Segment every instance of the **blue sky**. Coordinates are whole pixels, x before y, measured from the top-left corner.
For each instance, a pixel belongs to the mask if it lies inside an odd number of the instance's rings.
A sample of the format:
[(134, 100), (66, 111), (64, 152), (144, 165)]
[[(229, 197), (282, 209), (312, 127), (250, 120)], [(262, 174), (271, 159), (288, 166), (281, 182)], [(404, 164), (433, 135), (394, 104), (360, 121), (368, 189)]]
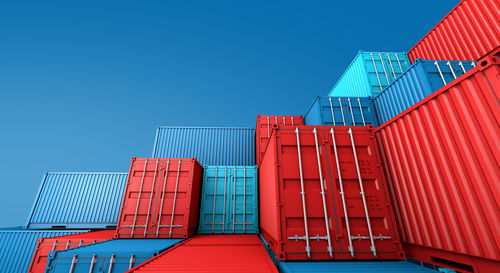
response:
[(406, 1), (382, 0), (377, 1), (164, 1), (67, 1), (27, 3), (19, 0), (0, 4), (0, 169), (0, 226), (24, 225), (44, 173), (48, 171), (128, 171), (130, 156), (146, 157), (151, 155), (156, 125), (203, 126), (254, 126), (256, 114), (304, 114), (316, 95), (326, 95), (358, 50), (407, 51), (440, 20), (459, 1)]

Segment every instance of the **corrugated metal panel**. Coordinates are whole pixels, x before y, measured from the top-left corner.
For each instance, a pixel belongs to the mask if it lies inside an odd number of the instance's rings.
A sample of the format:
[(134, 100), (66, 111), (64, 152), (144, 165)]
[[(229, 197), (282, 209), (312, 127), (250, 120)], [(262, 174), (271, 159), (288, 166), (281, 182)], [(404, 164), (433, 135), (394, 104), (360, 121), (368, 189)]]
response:
[(39, 238), (46, 237), (62, 236), (64, 235), (80, 233), (88, 231), (86, 230), (42, 231), (15, 229), (0, 229), (0, 272), (4, 273), (19, 272), (27, 272), (35, 249)]
[(201, 201), (200, 216), (199, 233), (258, 233), (258, 207), (257, 166), (204, 166), (204, 174)]
[(387, 272), (408, 273), (412, 273), (437, 272), (437, 271), (404, 261), (377, 261), (373, 262), (361, 261), (355, 262), (280, 262), (279, 266), (282, 273), (313, 273), (311, 272), (320, 273), (358, 273), (378, 272), (383, 273)]
[(407, 53), (412, 62), (418, 58), (427, 59), (450, 60), (477, 60), (484, 56), (495, 48), (500, 44), (500, 0), (463, 0), (454, 8), (428, 33)]
[(79, 228), (115, 228), (117, 221), (126, 180), (128, 173), (72, 172), (48, 172), (43, 179), (40, 189), (27, 222), (27, 227), (31, 229), (64, 228), (70, 229)]
[(374, 124), (375, 117), (370, 98), (366, 97), (357, 98), (351, 97), (333, 97), (323, 98), (317, 97), (313, 104), (304, 116), (304, 121), (305, 125), (319, 125), (362, 126), (370, 124)]
[(369, 52), (359, 51), (355, 58), (335, 85), (331, 90), (328, 96), (337, 97), (368, 97), (373, 96), (380, 92), (407, 69), (411, 64), (405, 52)]
[(373, 103), (378, 121), (381, 125), (422, 100), (445, 85), (451, 82), (468, 71), (476, 66), (475, 62), (465, 61), (448, 61), (426, 60), (418, 59), (410, 68), (383, 91), (373, 99)]
[(198, 235), (166, 251), (160, 255), (126, 272), (234, 272), (259, 272), (263, 273), (268, 272), (278, 272), (257, 235), (243, 235)]
[(373, 134), (373, 126), (302, 126), (280, 126), (274, 130), (259, 169), (259, 217), (261, 234), (269, 244), (280, 260), (298, 260), (403, 259), (404, 255), (400, 241), (389, 197), (386, 181), (380, 165), (379, 156)]
[[(115, 273), (124, 272), (133, 267), (155, 256), (178, 243), (183, 239), (117, 239), (66, 250), (50, 252), (47, 266), (46, 273), (65, 273), (69, 272), (76, 273), (100, 273), (104, 272), (111, 273)], [(73, 271), (70, 270), (73, 264)]]
[(123, 199), (117, 230), (117, 238), (187, 238), (195, 233), (198, 227), (199, 209), (203, 167), (193, 158), (134, 158), (131, 161), (130, 171)]
[(165, 158), (181, 158), (196, 157), (198, 161), (203, 165), (249, 166), (255, 164), (255, 130), (252, 128), (221, 127), (217, 128), (205, 127), (159, 127), (157, 133), (152, 157)]
[[(437, 250), (466, 254), (469, 258), (457, 262), (470, 265), (474, 256), (500, 261), (500, 255), (500, 154), (500, 77), (500, 60), (496, 57), (489, 57), (479, 61), (478, 66), (457, 80), (441, 89), (377, 129), (376, 133), (387, 175), (390, 179), (393, 200), (396, 205), (396, 213), (403, 242)], [(434, 255), (436, 259), (447, 260), (444, 256)], [(428, 256), (426, 262), (432, 262), (433, 257)]]

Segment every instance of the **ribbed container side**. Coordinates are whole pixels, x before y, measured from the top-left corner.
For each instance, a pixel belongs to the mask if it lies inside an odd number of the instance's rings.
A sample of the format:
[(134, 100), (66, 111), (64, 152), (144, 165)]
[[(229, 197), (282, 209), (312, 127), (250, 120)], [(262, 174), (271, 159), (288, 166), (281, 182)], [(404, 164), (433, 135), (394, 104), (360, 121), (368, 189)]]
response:
[(65, 273), (69, 272), (76, 273), (98, 273), (102, 272), (115, 273), (125, 272), (131, 268), (146, 261), (178, 243), (182, 241), (181, 239), (117, 239), (66, 250), (56, 251), (50, 252), (45, 273)]
[(427, 59), (450, 60), (469, 60), (474, 61), (486, 55), (500, 44), (500, 0), (463, 0), (458, 4), (407, 53), (412, 62), (418, 58)]
[(39, 192), (35, 200), (32, 211), (27, 222), (27, 228), (33, 229), (66, 228), (66, 229), (85, 228), (103, 229), (108, 228), (115, 228), (120, 209), (121, 201), (128, 173), (74, 172), (48, 172), (43, 179)]
[(200, 214), (199, 233), (222, 233), (227, 234), (236, 233), (258, 233), (258, 205), (257, 166), (204, 166), (204, 170)]
[(226, 235), (198, 235), (183, 242), (144, 263), (126, 272), (234, 272), (246, 272), (277, 273), (278, 271), (269, 257), (264, 247), (263, 243), (259, 240), (258, 235), (249, 235), (245, 234), (235, 235), (224, 234)]
[(100, 231), (96, 231), (55, 237), (43, 238), (38, 239), (32, 260), (29, 268), (28, 273), (44, 273), (48, 260), (47, 258), (50, 251), (59, 250), (63, 250), (78, 247), (112, 239), (115, 233), (115, 230), (102, 230)]
[(129, 175), (124, 195), (116, 233), (116, 238), (186, 238), (196, 233), (198, 226), (201, 188), (203, 168), (194, 158), (138, 158), (132, 157)]
[(373, 104), (375, 109), (377, 120), (381, 125), (404, 111), (447, 84), (450, 83), (476, 66), (475, 62), (465, 61), (449, 61), (427, 60), (418, 59), (408, 70), (373, 99)]
[(298, 116), (291, 116), (269, 115), (257, 115), (257, 120), (255, 133), (256, 133), (255, 139), (256, 143), (256, 165), (258, 165), (265, 151), (273, 126), (278, 125), (303, 125), (304, 123), (302, 115)]
[(246, 166), (255, 164), (255, 130), (252, 128), (238, 128), (222, 127), (218, 128), (200, 127), (159, 127), (158, 129), (152, 157), (159, 158), (183, 158), (196, 157), (198, 161), (203, 165), (211, 165)]
[(353, 61), (349, 66), (335, 85), (331, 90), (328, 96), (335, 97), (370, 97), (376, 95), (384, 89), (394, 80), (406, 70), (411, 64), (407, 56), (406, 52), (371, 52), (359, 51)]
[(0, 229), (0, 272), (10, 273), (11, 272), (27, 272), (39, 238), (59, 236), (85, 232), (88, 230), (64, 230), (58, 231), (56, 230), (46, 231), (28, 230), (18, 229)]
[(404, 255), (400, 241), (385, 178), (380, 166), (380, 160), (373, 134), (373, 126), (303, 126), (279, 126), (274, 130), (259, 169), (259, 221), (261, 234), (277, 256), (278, 260), (372, 260), (403, 259)]
[(463, 264), (457, 270), (463, 271), (480, 270), (482, 262), (481, 258), (496, 262), (496, 270), (500, 267), (500, 192), (499, 184), (500, 178), (500, 105), (499, 101), (500, 89), (500, 62), (498, 57), (491, 56), (480, 60), (478, 66), (455, 81), (439, 90), (377, 129), (376, 135), (381, 151), (383, 164), (388, 178), (399, 227), (406, 249), (419, 248), (417, 259), (453, 268), (451, 265)]
[(355, 262), (279, 262), (279, 268), (281, 273), (309, 273), (313, 272), (318, 273), (358, 273), (375, 272), (414, 273), (428, 273), (437, 272), (437, 271), (404, 261), (377, 261), (373, 262), (363, 261), (357, 261)]
[(343, 126), (364, 126), (370, 124), (375, 124), (375, 117), (371, 102), (371, 98), (367, 97), (356, 98), (354, 97), (334, 97), (322, 98), (318, 97), (308, 111), (304, 116), (304, 121), (305, 125), (320, 125)]

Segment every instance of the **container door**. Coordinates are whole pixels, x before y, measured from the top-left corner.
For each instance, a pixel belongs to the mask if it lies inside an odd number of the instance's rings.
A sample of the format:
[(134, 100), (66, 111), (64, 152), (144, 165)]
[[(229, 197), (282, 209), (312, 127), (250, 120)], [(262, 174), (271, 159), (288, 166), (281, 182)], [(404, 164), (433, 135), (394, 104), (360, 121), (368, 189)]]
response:
[(257, 200), (256, 175), (256, 171), (255, 167), (233, 167), (231, 170), (230, 180), (227, 194), (228, 214), (226, 215), (227, 223), (226, 233), (257, 233), (257, 211), (256, 204)]
[(346, 121), (347, 125), (358, 126), (365, 126), (370, 124), (374, 124), (374, 114), (372, 110), (370, 99), (365, 97), (363, 98), (351, 97), (346, 98), (342, 98), (342, 107)]
[(387, 52), (383, 54), (385, 66), (387, 69), (387, 71), (390, 82), (392, 82), (404, 73), (410, 65), (406, 58), (404, 54), (392, 52)]
[(321, 124), (317, 125), (326, 125), (343, 126), (347, 125), (348, 120), (346, 118), (344, 108), (341, 97), (330, 97), (326, 99), (320, 99), (320, 116)]
[(231, 178), (231, 169), (226, 167), (211, 167), (205, 169), (203, 188), (203, 193), (201, 205), (200, 226), (200, 233), (223, 233), (227, 230), (228, 224), (227, 216), (228, 210), (228, 195)]

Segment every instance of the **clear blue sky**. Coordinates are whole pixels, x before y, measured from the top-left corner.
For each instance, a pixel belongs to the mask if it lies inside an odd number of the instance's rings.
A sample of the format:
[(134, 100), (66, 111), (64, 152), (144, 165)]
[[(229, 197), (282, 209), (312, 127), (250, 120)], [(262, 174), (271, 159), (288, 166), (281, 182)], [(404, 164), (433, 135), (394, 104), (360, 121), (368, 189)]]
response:
[(156, 125), (215, 126), (254, 126), (256, 114), (303, 114), (316, 95), (326, 95), (358, 50), (404, 51), (409, 49), (441, 19), (458, 1), (421, 0), (417, 1), (386, 0), (370, 1), (355, 1), (189, 1), (67, 1), (26, 3), (20, 0), (0, 3), (0, 215), (0, 226), (24, 225), (43, 175), (47, 171), (128, 171), (130, 156), (146, 157), (151, 155)]

